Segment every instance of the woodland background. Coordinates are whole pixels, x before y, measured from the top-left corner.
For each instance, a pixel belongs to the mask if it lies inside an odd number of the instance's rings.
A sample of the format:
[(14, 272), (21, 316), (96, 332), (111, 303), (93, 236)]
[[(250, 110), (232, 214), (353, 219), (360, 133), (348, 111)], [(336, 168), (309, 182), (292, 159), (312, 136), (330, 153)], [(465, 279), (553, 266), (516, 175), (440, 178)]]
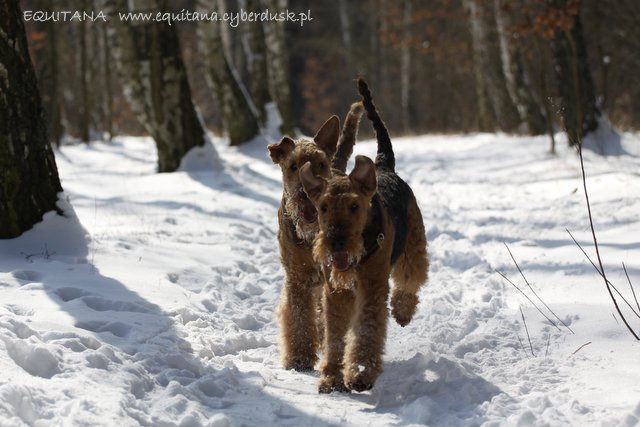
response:
[[(297, 128), (308, 135), (331, 114), (343, 116), (356, 96), (353, 79), (358, 73), (366, 77), (374, 89), (387, 124), (395, 135), (439, 132), (497, 131), (538, 134), (563, 126), (562, 88), (580, 81), (585, 98), (581, 102), (601, 112), (620, 130), (637, 129), (640, 123), (640, 27), (640, 3), (630, 0), (610, 2), (565, 0), (405, 0), (313, 1), (297, 0), (268, 2), (218, 0), (204, 5), (219, 10), (258, 9), (271, 6), (311, 12), (312, 21), (303, 26), (291, 22), (284, 25), (286, 82), (290, 97), (291, 123), (285, 123), (285, 132)], [(124, 93), (123, 75), (119, 75), (107, 34), (108, 25), (101, 22), (27, 23), (31, 54), (35, 63), (53, 142), (57, 143), (64, 137), (83, 140), (112, 135), (146, 133), (139, 117), (132, 113)], [(203, 37), (196, 23), (176, 23), (179, 50), (187, 70), (193, 101), (201, 112), (207, 127), (216, 132), (225, 132), (225, 123), (216, 92), (207, 81), (212, 57), (221, 54), (211, 45), (198, 48), (198, 41)], [(260, 80), (260, 58), (267, 49), (262, 29), (245, 22), (235, 29), (221, 23), (205, 23), (212, 31), (220, 30), (225, 53), (246, 88), (269, 84)], [(100, 1), (84, 0), (48, 2), (26, 0), (21, 3), (24, 10), (100, 10), (103, 6)], [(164, 8), (196, 10), (204, 4), (194, 1), (166, 2)], [(253, 89), (254, 103), (264, 105), (274, 94), (266, 87)], [(575, 75), (562, 75), (563, 56), (577, 62)], [(562, 47), (568, 37), (573, 47)], [(239, 137), (247, 141), (251, 134)]]

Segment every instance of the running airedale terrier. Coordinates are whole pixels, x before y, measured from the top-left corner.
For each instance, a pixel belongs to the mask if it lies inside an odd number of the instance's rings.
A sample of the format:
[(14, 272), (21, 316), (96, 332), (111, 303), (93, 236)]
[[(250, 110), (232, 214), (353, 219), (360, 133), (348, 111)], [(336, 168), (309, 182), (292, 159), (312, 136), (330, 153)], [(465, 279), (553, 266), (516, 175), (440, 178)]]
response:
[(300, 178), (306, 193), (318, 211), (319, 231), (313, 245), (313, 257), (321, 267), (325, 282), (325, 290), (323, 294), (324, 332), (323, 360), (319, 388), (320, 393), (335, 391), (362, 391), (371, 389), (383, 369), (382, 362), (388, 313), (389, 276), (395, 280), (391, 303), (393, 316), (400, 325), (405, 326), (413, 317), (418, 302), (417, 291), (427, 279), (428, 267), (427, 244), (422, 217), (412, 190), (395, 172), (395, 158), (388, 132), (375, 107), (367, 84), (359, 78), (358, 86), (368, 118), (372, 121), (378, 143), (376, 163), (364, 156), (357, 156), (354, 170), (348, 175), (336, 172), (328, 179), (318, 173), (312, 164), (305, 164), (300, 171)]
[(312, 370), (317, 360), (316, 350), (322, 334), (322, 325), (320, 321), (322, 281), (319, 266), (314, 262), (312, 254), (312, 245), (319, 228), (317, 222), (317, 211), (307, 197), (300, 182), (298, 169), (307, 162), (315, 175), (325, 178), (330, 176), (330, 161), (332, 160), (331, 168), (344, 172), (355, 143), (359, 124), (363, 111), (362, 104), (358, 102), (353, 104), (347, 116), (340, 140), (339, 120), (337, 116), (333, 116), (323, 124), (313, 139), (300, 139), (296, 141), (286, 136), (278, 143), (267, 146), (273, 162), (280, 165), (283, 176), (284, 191), (278, 214), (279, 231), (278, 236), (282, 264), (285, 272), (285, 280), (282, 291), (278, 312), (281, 330), (281, 354), (284, 368), (302, 371)]

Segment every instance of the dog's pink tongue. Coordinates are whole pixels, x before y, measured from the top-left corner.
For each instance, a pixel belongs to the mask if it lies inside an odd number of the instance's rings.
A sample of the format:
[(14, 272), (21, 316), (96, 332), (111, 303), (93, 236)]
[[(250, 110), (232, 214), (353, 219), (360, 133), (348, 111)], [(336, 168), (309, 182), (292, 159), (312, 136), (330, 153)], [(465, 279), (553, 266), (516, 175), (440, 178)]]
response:
[(349, 266), (350, 267), (348, 251), (339, 252), (333, 253), (333, 267), (337, 270), (342, 272), (348, 270)]
[(310, 201), (307, 201), (301, 210), (302, 217), (305, 222), (309, 223), (313, 223), (317, 218), (317, 212), (316, 210)]

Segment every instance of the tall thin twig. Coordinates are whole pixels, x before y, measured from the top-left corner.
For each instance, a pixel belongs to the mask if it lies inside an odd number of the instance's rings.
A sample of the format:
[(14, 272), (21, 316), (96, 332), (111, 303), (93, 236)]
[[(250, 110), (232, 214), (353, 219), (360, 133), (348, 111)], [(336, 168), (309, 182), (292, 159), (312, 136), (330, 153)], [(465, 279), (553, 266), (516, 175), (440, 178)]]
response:
[(539, 296), (533, 288), (527, 279), (524, 274), (507, 244), (505, 242), (504, 244), (508, 251), (513, 261), (521, 275), (528, 287), (535, 296), (547, 309), (555, 318), (573, 334), (576, 333), (558, 317), (550, 308)]
[(638, 300), (635, 293), (634, 288), (631, 281), (625, 265), (623, 261), (622, 263), (623, 269), (624, 271), (630, 287), (635, 301), (639, 311), (640, 313), (640, 305), (638, 302)]
[(578, 151), (580, 160), (583, 184), (587, 208), (588, 210), (590, 226), (601, 274), (604, 280), (605, 285), (616, 309), (630, 333), (633, 335), (636, 340), (640, 340), (638, 336), (631, 327), (622, 313), (614, 296), (606, 276), (600, 254), (594, 227), (586, 183), (586, 178), (582, 150), (582, 141), (579, 141), (578, 146)]
[(497, 270), (494, 270), (499, 274), (503, 277), (503, 278), (520, 292), (538, 311), (543, 316), (555, 327), (559, 330), (561, 330), (554, 321), (549, 318), (530, 298), (526, 293), (525, 293), (507, 277), (501, 272)]
[(576, 350), (571, 354), (574, 355), (583, 348), (591, 344), (593, 342), (588, 342), (582, 345)]
[[(611, 287), (620, 297), (627, 305), (634, 315), (640, 318), (640, 314), (634, 310), (633, 306), (627, 300), (620, 292), (609, 280), (605, 278)], [(569, 234), (575, 243), (586, 257), (597, 272), (602, 276), (602, 274), (599, 269), (583, 248), (577, 241), (570, 231), (566, 229)]]
[(529, 333), (525, 318), (522, 308), (520, 306), (520, 310), (523, 322), (527, 336), (527, 337), (530, 347), (531, 352), (533, 357), (535, 357), (535, 354), (533, 350), (532, 344)]

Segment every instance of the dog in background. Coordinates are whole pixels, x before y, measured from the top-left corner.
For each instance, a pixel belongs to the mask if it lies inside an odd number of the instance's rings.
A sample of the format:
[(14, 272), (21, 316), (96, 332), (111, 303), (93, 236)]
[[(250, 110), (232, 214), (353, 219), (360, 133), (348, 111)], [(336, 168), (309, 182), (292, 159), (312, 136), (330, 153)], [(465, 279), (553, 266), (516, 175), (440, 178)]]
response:
[(376, 163), (364, 156), (357, 156), (355, 167), (349, 175), (336, 171), (329, 177), (320, 174), (312, 162), (306, 163), (300, 171), (300, 179), (306, 193), (318, 212), (318, 231), (313, 244), (313, 259), (321, 268), (325, 283), (323, 295), (324, 333), (323, 360), (318, 392), (325, 393), (336, 391), (362, 391), (371, 389), (383, 369), (382, 358), (384, 347), (388, 314), (389, 277), (395, 281), (391, 300), (392, 314), (402, 327), (409, 323), (415, 313), (418, 302), (417, 291), (427, 279), (428, 267), (427, 242), (421, 213), (412, 190), (395, 172), (395, 158), (389, 134), (376, 109), (369, 89), (364, 80), (358, 79), (358, 86), (368, 118), (373, 123), (378, 145)]
[(278, 310), (278, 315), (281, 331), (281, 352), (283, 368), (301, 371), (313, 370), (317, 359), (317, 348), (322, 339), (322, 323), (320, 322), (322, 281), (319, 267), (312, 256), (312, 246), (319, 228), (317, 221), (317, 211), (304, 192), (299, 176), (299, 168), (306, 164), (315, 175), (325, 178), (330, 177), (332, 168), (344, 172), (355, 143), (360, 120), (363, 112), (362, 104), (359, 102), (352, 104), (341, 135), (338, 116), (333, 116), (322, 125), (312, 140), (304, 138), (295, 140), (285, 135), (280, 142), (267, 146), (272, 161), (280, 166), (282, 173), (284, 190), (278, 214), (278, 238), (281, 260), (285, 274), (285, 278)]

